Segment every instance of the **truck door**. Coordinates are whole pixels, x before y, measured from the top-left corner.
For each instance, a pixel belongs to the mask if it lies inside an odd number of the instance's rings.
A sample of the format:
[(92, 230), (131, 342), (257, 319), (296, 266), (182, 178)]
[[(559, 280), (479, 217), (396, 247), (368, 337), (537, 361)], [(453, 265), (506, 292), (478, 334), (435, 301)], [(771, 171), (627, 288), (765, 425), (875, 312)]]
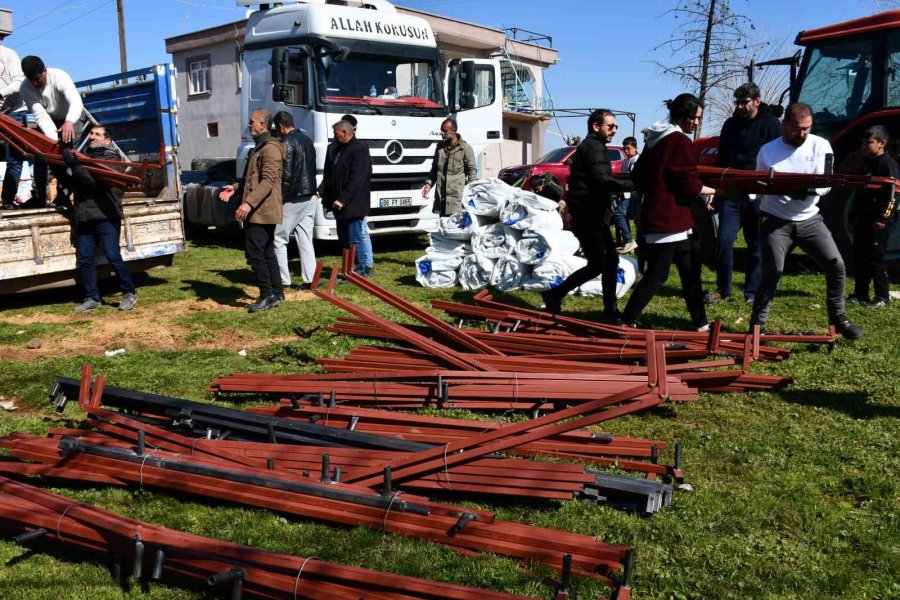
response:
[(479, 166), (480, 175), (480, 157), (487, 146), (499, 143), (502, 137), (502, 93), (500, 83), (500, 67), (498, 61), (487, 59), (454, 59), (449, 63), (447, 88), (448, 92), (448, 106), (458, 125), (458, 129), (463, 138), (473, 147)]

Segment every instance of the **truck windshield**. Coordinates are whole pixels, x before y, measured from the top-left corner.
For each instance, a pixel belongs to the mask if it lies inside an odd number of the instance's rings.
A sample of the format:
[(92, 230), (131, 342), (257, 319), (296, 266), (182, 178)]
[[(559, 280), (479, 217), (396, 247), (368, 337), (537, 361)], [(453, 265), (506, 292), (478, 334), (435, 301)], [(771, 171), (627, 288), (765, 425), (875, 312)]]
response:
[(397, 56), (358, 52), (351, 49), (349, 56), (341, 62), (315, 60), (319, 101), (325, 104), (344, 104), (367, 105), (378, 111), (385, 108), (414, 109), (443, 109), (442, 91), (438, 63), (434, 58)]
[(811, 49), (805, 72), (802, 76), (802, 82), (798, 100), (810, 105), (813, 110), (816, 130), (831, 129), (836, 122), (847, 122), (872, 109), (871, 105), (873, 48), (871, 40), (856, 40), (839, 42)]

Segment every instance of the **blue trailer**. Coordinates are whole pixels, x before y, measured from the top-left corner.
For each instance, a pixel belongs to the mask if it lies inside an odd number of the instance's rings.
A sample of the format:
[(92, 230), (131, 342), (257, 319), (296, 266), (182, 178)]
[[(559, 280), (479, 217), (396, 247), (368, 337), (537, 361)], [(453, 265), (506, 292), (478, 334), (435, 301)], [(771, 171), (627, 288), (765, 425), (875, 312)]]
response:
[[(87, 110), (96, 121), (104, 125), (114, 141), (131, 161), (163, 164), (163, 169), (150, 170), (141, 185), (126, 190), (123, 200), (124, 215), (121, 241), (122, 255), (133, 271), (171, 264), (174, 254), (185, 250), (185, 244), (177, 147), (175, 72), (171, 65), (162, 65), (76, 82)], [(70, 219), (51, 208), (0, 211), (0, 295), (75, 284), (75, 250), (72, 240)], [(106, 259), (98, 255), (98, 264), (104, 264)]]

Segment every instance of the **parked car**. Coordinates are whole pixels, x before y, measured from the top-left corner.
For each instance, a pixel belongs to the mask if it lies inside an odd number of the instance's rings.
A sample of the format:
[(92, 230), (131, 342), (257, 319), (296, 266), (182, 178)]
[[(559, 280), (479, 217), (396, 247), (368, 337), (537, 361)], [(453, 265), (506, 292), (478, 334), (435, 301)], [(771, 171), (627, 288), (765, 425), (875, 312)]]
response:
[(719, 141), (719, 136), (713, 136), (709, 137), (701, 137), (694, 142), (697, 152), (699, 164), (705, 166), (715, 166), (717, 156)]
[[(502, 181), (512, 185), (526, 176), (550, 173), (556, 176), (565, 190), (569, 171), (568, 160), (576, 150), (576, 146), (567, 146), (550, 151), (531, 164), (508, 167), (501, 170), (498, 176)], [(621, 146), (607, 145), (613, 173), (621, 172), (623, 161), (625, 157)], [(527, 189), (527, 181), (524, 187)]]

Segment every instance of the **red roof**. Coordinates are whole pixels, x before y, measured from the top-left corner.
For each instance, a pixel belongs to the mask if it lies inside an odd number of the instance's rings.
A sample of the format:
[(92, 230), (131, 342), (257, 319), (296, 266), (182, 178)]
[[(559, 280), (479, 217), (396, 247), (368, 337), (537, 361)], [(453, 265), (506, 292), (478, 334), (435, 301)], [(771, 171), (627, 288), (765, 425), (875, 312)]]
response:
[(868, 33), (886, 29), (900, 28), (900, 10), (892, 10), (869, 16), (823, 27), (800, 32), (794, 42), (798, 45), (804, 45), (814, 42)]

